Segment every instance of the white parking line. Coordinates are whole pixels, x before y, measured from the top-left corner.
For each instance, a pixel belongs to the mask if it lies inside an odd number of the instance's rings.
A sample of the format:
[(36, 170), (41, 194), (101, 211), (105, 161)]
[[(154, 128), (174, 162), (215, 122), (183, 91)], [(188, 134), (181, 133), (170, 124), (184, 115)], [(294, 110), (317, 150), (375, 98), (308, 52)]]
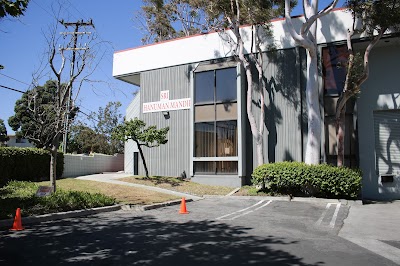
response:
[(328, 210), (331, 205), (331, 203), (328, 203), (325, 210), (324, 211), (319, 219), (316, 223), (318, 226), (320, 225)]
[(333, 228), (334, 228), (338, 214), (338, 213), (340, 209), (341, 203), (327, 203), (326, 207), (324, 211), (317, 222), (316, 223), (317, 226), (320, 226), (328, 211), (331, 206), (331, 205), (335, 204), (336, 206), (334, 213), (329, 224), (330, 227)]
[[(255, 204), (246, 208), (233, 212), (229, 214), (224, 215), (217, 218), (215, 219), (218, 220), (232, 220), (237, 218), (248, 214), (252, 212), (260, 209), (268, 205), (273, 201), (271, 200), (268, 201), (268, 202), (261, 206), (256, 208), (256, 209), (248, 211), (247, 210), (248, 210), (257, 206), (263, 203), (266, 200), (261, 200)], [(239, 214), (237, 213), (241, 213), (241, 214), (235, 216), (230, 218), (225, 218), (236, 214)], [(244, 212), (245, 213), (243, 213), (240, 212)]]
[(330, 227), (333, 228), (334, 228), (334, 227), (338, 214), (341, 204), (342, 203), (338, 203), (336, 206), (336, 208), (333, 216), (330, 223)]

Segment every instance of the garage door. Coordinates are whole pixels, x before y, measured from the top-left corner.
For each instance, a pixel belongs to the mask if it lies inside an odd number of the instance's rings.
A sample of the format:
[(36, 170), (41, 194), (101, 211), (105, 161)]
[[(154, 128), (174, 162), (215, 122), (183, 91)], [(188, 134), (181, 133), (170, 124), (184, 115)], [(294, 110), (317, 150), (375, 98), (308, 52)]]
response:
[(376, 170), (379, 175), (389, 174), (393, 174), (397, 175), (400, 174), (400, 110), (392, 110), (390, 111), (378, 111), (374, 112), (374, 121), (375, 141), (376, 163)]

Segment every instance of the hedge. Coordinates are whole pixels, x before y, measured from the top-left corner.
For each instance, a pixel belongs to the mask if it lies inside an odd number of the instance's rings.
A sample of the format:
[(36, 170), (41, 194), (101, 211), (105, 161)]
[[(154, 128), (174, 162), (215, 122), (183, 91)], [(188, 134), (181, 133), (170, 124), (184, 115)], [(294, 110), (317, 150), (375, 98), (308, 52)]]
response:
[[(33, 148), (0, 147), (0, 185), (6, 184), (9, 180), (30, 181), (36, 181), (49, 180), (50, 172), (50, 154), (47, 150)], [(56, 176), (61, 178), (64, 168), (64, 153), (58, 152), (57, 159)]]
[(355, 170), (344, 167), (336, 167), (325, 164), (317, 165), (308, 165), (304, 163), (296, 162), (280, 162), (278, 163), (265, 164), (256, 168), (252, 175), (252, 181), (254, 185), (260, 185), (265, 184), (266, 189), (274, 193), (283, 194), (294, 196), (306, 196), (332, 198), (344, 198), (353, 199), (359, 197), (361, 189), (361, 183), (362, 175), (360, 170)]
[(0, 213), (0, 219), (10, 218), (14, 217), (16, 208), (21, 208), (22, 216), (38, 215), (63, 211), (68, 211), (115, 205), (115, 199), (99, 193), (90, 193), (82, 191), (72, 191), (59, 189), (49, 196), (41, 197), (35, 196), (39, 186), (39, 184), (25, 181), (11, 181), (5, 186), (0, 189), (0, 206), (2, 206)]

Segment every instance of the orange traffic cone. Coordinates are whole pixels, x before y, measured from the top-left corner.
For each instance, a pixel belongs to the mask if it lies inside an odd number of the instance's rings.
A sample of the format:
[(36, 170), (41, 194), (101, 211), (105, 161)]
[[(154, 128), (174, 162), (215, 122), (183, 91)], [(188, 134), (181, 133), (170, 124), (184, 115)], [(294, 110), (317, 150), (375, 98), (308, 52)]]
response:
[(15, 217), (13, 225), (11, 229), (9, 230), (17, 231), (24, 230), (24, 228), (22, 226), (21, 216), (21, 212), (20, 208), (17, 208)]
[(181, 201), (181, 204), (179, 214), (187, 214), (189, 213), (186, 208), (186, 201), (184, 197), (183, 197)]

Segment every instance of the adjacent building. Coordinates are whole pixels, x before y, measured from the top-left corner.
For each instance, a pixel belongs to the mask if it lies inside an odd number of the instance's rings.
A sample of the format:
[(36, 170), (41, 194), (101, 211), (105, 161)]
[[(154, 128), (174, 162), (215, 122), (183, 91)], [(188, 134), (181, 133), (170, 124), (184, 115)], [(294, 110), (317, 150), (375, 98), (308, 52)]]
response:
[[(221, 184), (236, 187), (248, 182), (255, 166), (256, 146), (251, 133), (247, 116), (246, 93), (246, 80), (242, 66), (234, 58), (234, 47), (229, 40), (234, 37), (228, 31), (193, 36), (116, 52), (114, 56), (113, 76), (141, 88), (127, 110), (126, 119), (138, 117), (150, 125), (155, 125), (159, 128), (169, 126), (168, 143), (157, 148), (144, 150), (149, 171), (152, 175), (179, 176), (183, 173), (200, 183)], [(400, 195), (400, 89), (397, 80), (397, 74), (400, 68), (400, 38), (393, 34), (387, 34), (375, 47), (370, 58), (370, 76), (358, 98), (347, 104), (346, 116), (345, 165), (352, 167), (360, 167), (363, 172), (363, 197), (374, 199), (399, 199)], [(263, 45), (264, 79), (266, 84), (265, 99), (265, 132), (263, 142), (265, 162), (292, 161), (304, 161), (305, 147), (307, 136), (307, 112), (305, 100), (306, 52), (294, 42), (287, 30), (285, 20), (277, 19), (272, 22), (274, 35)], [(318, 21), (318, 39), (320, 70), (319, 81), (322, 124), (321, 162), (336, 164), (337, 156), (334, 118), (336, 103), (343, 85), (347, 55), (345, 43), (347, 27), (352, 23), (351, 14), (339, 8)], [(127, 142), (125, 150), (125, 172), (142, 175), (144, 171), (137, 149), (133, 142)], [(241, 31), (248, 52), (251, 48), (251, 27), (242, 27)], [(257, 120), (260, 109), (257, 90), (253, 94), (252, 108)], [(358, 36), (355, 50), (361, 50), (367, 45), (362, 36)], [(299, 27), (303, 17), (297, 17), (293, 22)], [(274, 44), (277, 50), (269, 50), (270, 44)]]
[(17, 136), (13, 135), (8, 135), (9, 139), (6, 143), (6, 146), (11, 147), (17, 147), (26, 148), (33, 147), (35, 146), (31, 143), (30, 143), (28, 139), (22, 138), (18, 138)]

